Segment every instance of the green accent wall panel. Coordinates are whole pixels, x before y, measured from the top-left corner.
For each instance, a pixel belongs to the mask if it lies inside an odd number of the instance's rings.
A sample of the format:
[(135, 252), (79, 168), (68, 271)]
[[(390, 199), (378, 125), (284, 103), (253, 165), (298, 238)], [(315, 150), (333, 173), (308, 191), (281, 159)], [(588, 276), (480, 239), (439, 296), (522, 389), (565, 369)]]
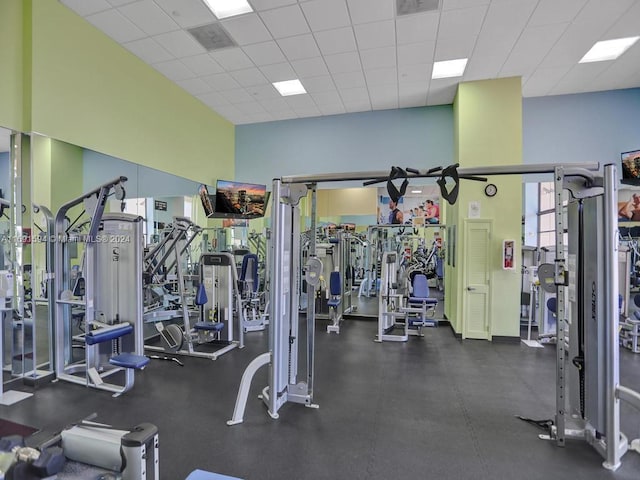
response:
[(56, 0), (39, 0), (32, 5), (32, 129), (53, 138), (194, 180), (209, 183), (218, 178), (234, 178), (234, 126)]

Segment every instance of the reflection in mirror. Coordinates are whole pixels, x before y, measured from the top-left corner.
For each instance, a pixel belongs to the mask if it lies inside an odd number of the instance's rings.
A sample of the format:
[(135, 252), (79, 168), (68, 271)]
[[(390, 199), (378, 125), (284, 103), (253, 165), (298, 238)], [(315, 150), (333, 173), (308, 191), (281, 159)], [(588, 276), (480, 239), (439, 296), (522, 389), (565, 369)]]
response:
[[(3, 379), (0, 391), (0, 404), (9, 405), (26, 398), (32, 394), (11, 390), (5, 391), (4, 387), (23, 376), (26, 370), (33, 369), (33, 322), (29, 314), (25, 310), (25, 291), (28, 287), (30, 253), (28, 248), (24, 249), (23, 224), (29, 221), (29, 214), (25, 209), (23, 199), (29, 197), (29, 136), (3, 130), (0, 134), (3, 149), (7, 148), (8, 137), (8, 151), (1, 152), (0, 168), (4, 170), (0, 176), (3, 180), (3, 205), (9, 208), (4, 208), (2, 219), (2, 253), (0, 275), (0, 312), (1, 316), (0, 341)], [(8, 203), (4, 190), (9, 190)]]

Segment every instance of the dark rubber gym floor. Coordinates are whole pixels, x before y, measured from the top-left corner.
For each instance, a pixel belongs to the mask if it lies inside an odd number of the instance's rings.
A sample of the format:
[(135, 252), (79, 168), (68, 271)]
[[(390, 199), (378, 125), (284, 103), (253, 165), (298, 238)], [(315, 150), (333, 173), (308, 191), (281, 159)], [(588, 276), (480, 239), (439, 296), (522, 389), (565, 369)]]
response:
[[(158, 425), (160, 437), (160, 467), (162, 480), (181, 480), (196, 468), (250, 480), (315, 479), (493, 479), (640, 479), (640, 454), (628, 452), (619, 471), (612, 473), (601, 468), (602, 458), (590, 447), (580, 442), (569, 442), (565, 449), (536, 438), (543, 431), (514, 417), (520, 415), (538, 420), (553, 417), (555, 397), (555, 348), (535, 349), (520, 344), (457, 340), (448, 326), (427, 329), (425, 338), (410, 338), (408, 343), (373, 343), (376, 321), (346, 320), (339, 335), (325, 333), (326, 320), (317, 322), (315, 401), (321, 406), (317, 410), (289, 403), (280, 410), (280, 420), (272, 420), (256, 396), (266, 383), (266, 368), (257, 374), (243, 424), (229, 428), (225, 423), (231, 416), (240, 379), (246, 364), (267, 349), (267, 332), (247, 333), (245, 349), (232, 351), (216, 361), (183, 357), (184, 368), (172, 362), (155, 360), (143, 371), (136, 374), (135, 388), (121, 397), (112, 399), (111, 394), (60, 381), (38, 387), (33, 397), (11, 406), (0, 406), (0, 417), (53, 432), (96, 411), (98, 421), (129, 427), (145, 421)], [(640, 356), (621, 350), (621, 382), (628, 386), (640, 390)], [(621, 427), (632, 438), (640, 437), (640, 413), (623, 404)], [(19, 385), (13, 388), (32, 392), (33, 388)]]

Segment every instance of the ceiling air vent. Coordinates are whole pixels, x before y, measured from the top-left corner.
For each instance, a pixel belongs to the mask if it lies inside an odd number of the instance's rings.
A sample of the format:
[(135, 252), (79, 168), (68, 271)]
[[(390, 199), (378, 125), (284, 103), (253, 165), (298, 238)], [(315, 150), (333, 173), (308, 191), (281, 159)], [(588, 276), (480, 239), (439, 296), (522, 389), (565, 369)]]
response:
[(437, 10), (440, 8), (440, 0), (396, 0), (397, 14), (398, 16), (418, 13)]
[(193, 28), (188, 30), (195, 39), (208, 51), (221, 49), (236, 46), (236, 43), (222, 27), (219, 23), (214, 23)]

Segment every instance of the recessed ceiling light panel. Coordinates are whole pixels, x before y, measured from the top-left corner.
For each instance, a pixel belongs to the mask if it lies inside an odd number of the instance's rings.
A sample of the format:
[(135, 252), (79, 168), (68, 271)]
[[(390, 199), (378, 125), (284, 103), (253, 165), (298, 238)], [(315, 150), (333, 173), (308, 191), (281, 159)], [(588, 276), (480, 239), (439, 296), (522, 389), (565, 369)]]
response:
[(247, 1), (248, 0), (204, 0), (205, 3), (218, 19), (228, 18), (229, 17), (251, 12), (254, 11)]
[(304, 87), (298, 79), (293, 80), (277, 82), (274, 82), (273, 85), (278, 91), (282, 96), (287, 96), (303, 94), (307, 93)]
[(634, 37), (631, 37), (607, 40), (596, 42), (593, 46), (583, 57), (578, 63), (586, 63), (602, 61), (614, 60), (624, 53), (629, 48), (640, 38), (638, 35)]
[(463, 75), (465, 70), (468, 59), (464, 58), (462, 59), (457, 59), (445, 61), (435, 62), (433, 66), (432, 75), (432, 79), (448, 78), (453, 77), (459, 77)]

